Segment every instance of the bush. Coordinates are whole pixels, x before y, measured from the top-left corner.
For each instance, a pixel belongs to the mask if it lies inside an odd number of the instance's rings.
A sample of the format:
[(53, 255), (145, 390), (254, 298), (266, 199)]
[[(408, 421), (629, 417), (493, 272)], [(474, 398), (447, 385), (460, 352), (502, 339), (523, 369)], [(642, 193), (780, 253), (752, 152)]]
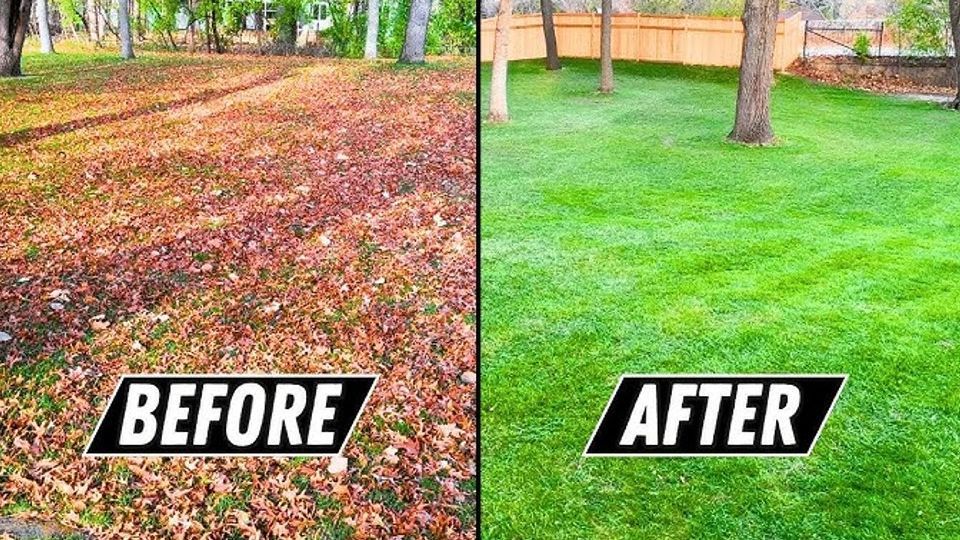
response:
[(867, 58), (870, 54), (871, 45), (870, 38), (865, 33), (861, 32), (855, 36), (852, 48), (857, 57), (861, 59)]

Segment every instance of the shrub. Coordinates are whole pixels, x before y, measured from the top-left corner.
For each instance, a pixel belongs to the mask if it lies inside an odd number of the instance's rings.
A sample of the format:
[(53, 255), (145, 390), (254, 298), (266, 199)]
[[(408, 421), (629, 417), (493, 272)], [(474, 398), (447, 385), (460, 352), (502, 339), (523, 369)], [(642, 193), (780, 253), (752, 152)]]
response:
[(871, 43), (869, 38), (865, 33), (861, 32), (855, 36), (852, 48), (857, 57), (861, 59), (867, 58), (870, 54)]

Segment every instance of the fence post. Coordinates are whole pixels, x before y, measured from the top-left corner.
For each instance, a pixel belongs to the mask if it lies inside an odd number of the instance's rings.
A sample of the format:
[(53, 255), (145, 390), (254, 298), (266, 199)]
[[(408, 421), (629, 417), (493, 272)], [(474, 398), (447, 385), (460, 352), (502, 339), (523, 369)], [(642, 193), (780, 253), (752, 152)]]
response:
[(802, 55), (805, 60), (807, 56), (807, 38), (808, 32), (809, 20), (804, 19), (804, 31), (803, 48)]
[(878, 48), (878, 52), (877, 56), (882, 57), (883, 36), (884, 32), (884, 23), (882, 20), (880, 23), (880, 31)]

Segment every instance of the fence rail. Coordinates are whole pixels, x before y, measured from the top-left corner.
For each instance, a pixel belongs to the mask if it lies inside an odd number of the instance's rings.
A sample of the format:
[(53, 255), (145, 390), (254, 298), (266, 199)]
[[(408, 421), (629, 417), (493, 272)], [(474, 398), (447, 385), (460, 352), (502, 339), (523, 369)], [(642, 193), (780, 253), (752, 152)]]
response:
[[(740, 19), (734, 18), (631, 14), (613, 16), (612, 58), (697, 65), (728, 66), (734, 67), (739, 65), (742, 50), (743, 28)], [(596, 14), (579, 14), (563, 13), (554, 15), (559, 55), (565, 57), (598, 58), (600, 47), (600, 16)], [(540, 14), (512, 16), (510, 39), (510, 60), (545, 58), (545, 45)], [(774, 67), (779, 70), (785, 69), (802, 54), (805, 30), (802, 15), (796, 14), (788, 19), (779, 21), (777, 26)], [(495, 18), (481, 20), (481, 61), (492, 61)]]

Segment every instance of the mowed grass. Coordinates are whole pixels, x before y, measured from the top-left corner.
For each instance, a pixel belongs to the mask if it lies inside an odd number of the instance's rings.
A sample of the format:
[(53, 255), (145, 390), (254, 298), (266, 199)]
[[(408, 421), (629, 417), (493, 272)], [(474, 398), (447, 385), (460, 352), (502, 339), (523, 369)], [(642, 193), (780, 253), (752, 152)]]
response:
[[(597, 62), (566, 60), (562, 72), (545, 72), (540, 61), (510, 63), (510, 124), (482, 126), (481, 180), (482, 348), (482, 526), (485, 538), (734, 538), (741, 539), (842, 538), (960, 538), (960, 115), (928, 104), (815, 85), (787, 76), (777, 77), (772, 117), (780, 142), (772, 148), (743, 147), (724, 141), (733, 121), (737, 71), (617, 62), (615, 95), (597, 95)], [(625, 373), (848, 373), (849, 381), (810, 458), (584, 459), (580, 455), (620, 374)], [(488, 104), (489, 65), (484, 67), (481, 103)]]

